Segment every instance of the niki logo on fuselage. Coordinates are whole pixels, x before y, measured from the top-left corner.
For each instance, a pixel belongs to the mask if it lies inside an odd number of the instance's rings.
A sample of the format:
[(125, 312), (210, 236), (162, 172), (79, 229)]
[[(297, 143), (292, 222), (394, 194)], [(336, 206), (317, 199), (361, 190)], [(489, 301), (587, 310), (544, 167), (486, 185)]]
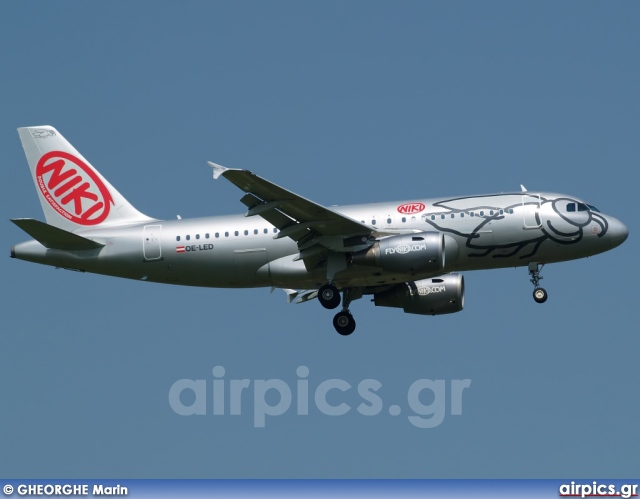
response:
[(43, 196), (50, 206), (62, 216), (78, 225), (91, 226), (99, 224), (108, 217), (113, 200), (111, 194), (102, 180), (88, 165), (78, 158), (68, 153), (60, 151), (52, 151), (43, 155), (38, 162), (35, 169), (36, 183)]
[(397, 211), (402, 214), (414, 214), (422, 212), (426, 207), (424, 203), (418, 202), (408, 203), (398, 206)]

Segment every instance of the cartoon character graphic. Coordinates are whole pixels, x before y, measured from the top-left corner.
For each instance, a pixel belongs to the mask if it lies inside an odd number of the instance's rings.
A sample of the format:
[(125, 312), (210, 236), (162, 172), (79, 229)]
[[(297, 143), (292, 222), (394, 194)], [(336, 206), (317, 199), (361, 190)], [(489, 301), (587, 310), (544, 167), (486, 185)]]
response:
[(34, 138), (46, 138), (51, 137), (56, 135), (54, 131), (53, 130), (43, 129), (31, 129), (31, 133)]
[[(536, 194), (523, 193), (508, 196), (508, 206), (497, 206), (491, 201), (497, 196), (487, 196), (483, 198), (458, 198), (437, 202), (432, 205), (443, 210), (436, 213), (428, 213), (422, 216), (423, 221), (442, 232), (456, 235), (466, 239), (465, 246), (473, 251), (469, 253), (469, 257), (509, 258), (517, 255), (521, 259), (529, 259), (536, 254), (542, 243), (549, 240), (559, 244), (574, 244), (582, 240), (588, 227), (589, 234), (601, 237), (605, 235), (608, 229), (607, 221), (596, 208), (574, 199), (566, 197), (549, 198)], [(492, 228), (497, 223), (508, 223), (514, 226), (519, 226), (530, 232), (530, 237), (515, 242), (494, 239)], [(504, 203), (505, 196), (500, 196)], [(468, 203), (473, 199), (473, 205)]]

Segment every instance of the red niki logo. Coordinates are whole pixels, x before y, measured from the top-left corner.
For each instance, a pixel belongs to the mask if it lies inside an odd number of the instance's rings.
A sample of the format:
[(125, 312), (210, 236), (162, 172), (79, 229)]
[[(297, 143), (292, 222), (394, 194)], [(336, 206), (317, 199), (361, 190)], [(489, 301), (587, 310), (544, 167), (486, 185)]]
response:
[(423, 203), (417, 202), (415, 203), (409, 203), (401, 205), (397, 208), (397, 212), (404, 214), (415, 214), (420, 212), (424, 210), (426, 206)]
[(43, 154), (35, 168), (36, 182), (45, 199), (60, 215), (77, 224), (88, 226), (96, 225), (102, 222), (108, 217), (113, 200), (108, 190), (102, 181), (90, 167), (78, 158), (68, 153), (60, 151), (53, 151)]

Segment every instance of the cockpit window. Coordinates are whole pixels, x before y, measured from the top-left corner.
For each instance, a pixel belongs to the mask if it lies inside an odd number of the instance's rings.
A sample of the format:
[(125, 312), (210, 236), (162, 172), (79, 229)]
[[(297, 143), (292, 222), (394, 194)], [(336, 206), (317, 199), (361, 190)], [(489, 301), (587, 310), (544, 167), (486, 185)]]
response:
[(588, 211), (590, 208), (597, 212), (598, 210), (591, 206), (583, 203), (568, 203), (566, 207), (567, 212), (575, 212), (577, 207), (577, 211), (580, 212)]
[(595, 207), (596, 206), (591, 205), (587, 205), (591, 211), (594, 211), (599, 213), (601, 211), (599, 210)]

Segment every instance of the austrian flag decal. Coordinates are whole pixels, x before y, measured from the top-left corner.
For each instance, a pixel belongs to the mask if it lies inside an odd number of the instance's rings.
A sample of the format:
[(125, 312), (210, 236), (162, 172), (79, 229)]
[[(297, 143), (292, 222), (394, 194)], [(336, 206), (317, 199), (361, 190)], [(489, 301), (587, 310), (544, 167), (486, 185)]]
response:
[(180, 246), (176, 246), (176, 252), (179, 253), (205, 251), (213, 250), (215, 245), (208, 243), (204, 244), (190, 245)]
[(60, 215), (73, 222), (80, 225), (89, 226), (100, 224), (108, 217), (113, 200), (109, 191), (97, 174), (88, 165), (78, 158), (68, 153), (60, 151), (52, 151), (43, 155), (38, 162), (35, 169), (36, 183), (45, 199)]

